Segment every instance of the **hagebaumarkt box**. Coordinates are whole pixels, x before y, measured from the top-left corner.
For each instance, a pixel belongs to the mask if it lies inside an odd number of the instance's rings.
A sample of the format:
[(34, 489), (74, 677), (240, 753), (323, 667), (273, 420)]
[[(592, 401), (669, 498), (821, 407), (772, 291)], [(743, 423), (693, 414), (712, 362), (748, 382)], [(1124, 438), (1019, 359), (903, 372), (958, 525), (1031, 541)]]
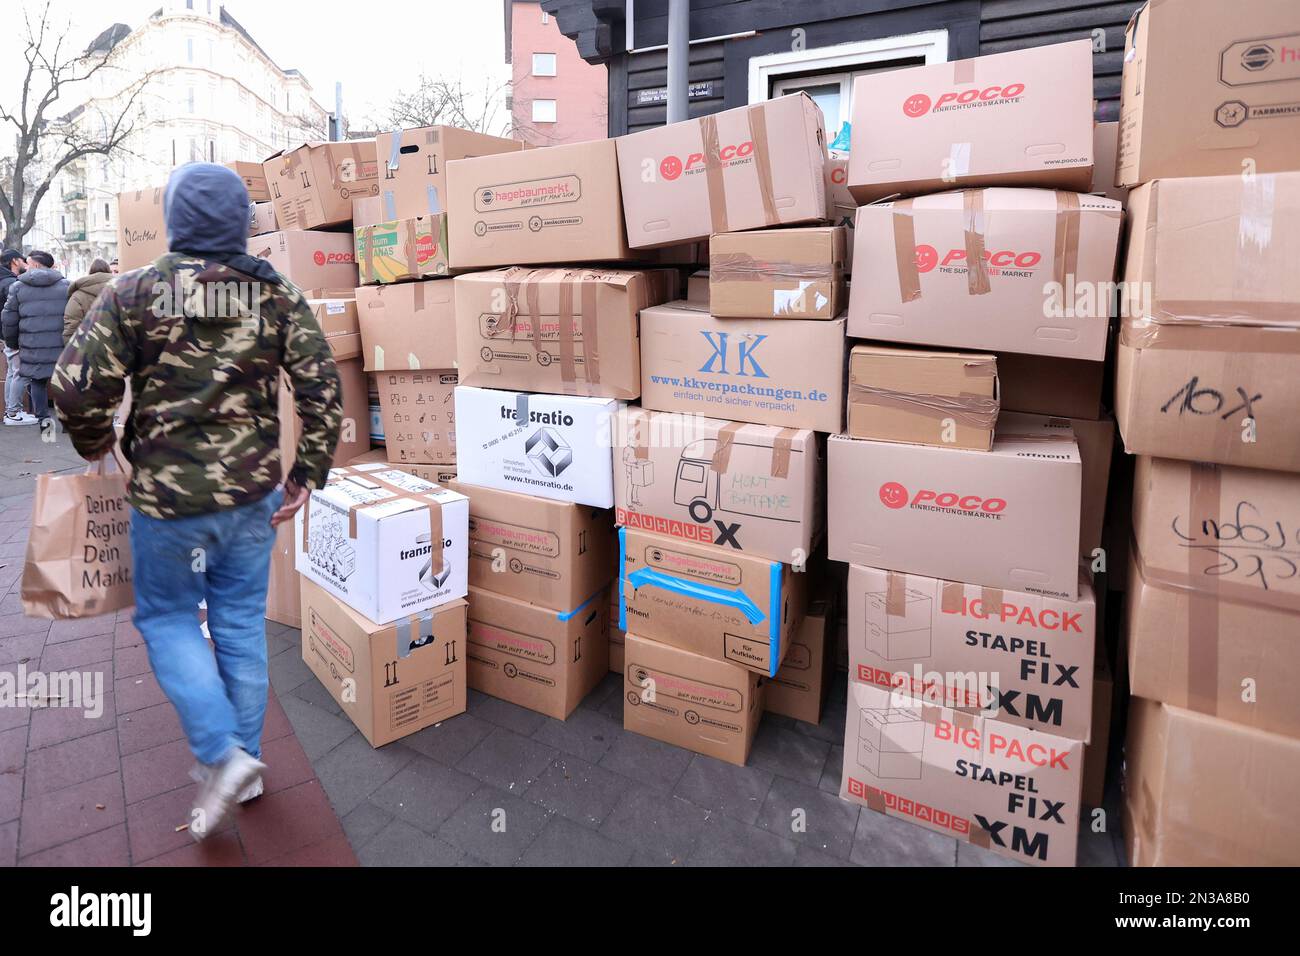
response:
[(629, 633), (625, 641), (623, 729), (744, 767), (762, 717), (765, 687), (758, 675), (751, 670)]
[(1146, 3), (1135, 12), (1126, 29), (1120, 112), (1119, 164), (1115, 174), (1121, 185), (1132, 186), (1159, 178), (1273, 173), (1300, 168), (1296, 145), (1300, 138), (1300, 26), (1292, 0), (1255, 0), (1241, 5), (1214, 0)]
[(621, 260), (629, 257), (620, 198), (618, 169), (612, 140), (599, 140), (450, 161), (447, 167), (450, 266), (456, 270), (545, 263), (579, 263)]
[(895, 194), (911, 195), (976, 186), (1017, 185), (1085, 191), (1091, 189), (1093, 166), (1093, 48), (1090, 40), (1074, 41), (904, 69), (877, 71), (859, 77), (854, 81), (852, 126), (854, 133), (848, 173), (848, 188), (861, 205)]
[(446, 165), (449, 160), (507, 152), (518, 152), (526, 147), (521, 141), (445, 126), (431, 126), (377, 133), (376, 152), (380, 170), (380, 198), (387, 218), (403, 218), (440, 214), (448, 209), (448, 194), (446, 182)]
[(267, 183), (281, 229), (307, 230), (349, 223), (352, 217), (352, 200), (358, 197), (378, 195), (378, 171), (375, 154), (375, 140), (369, 139), (337, 142), (309, 142), (274, 155), (263, 163)]
[(641, 372), (638, 316), (640, 309), (665, 301), (675, 290), (677, 276), (670, 270), (622, 271), (586, 269), (511, 269), (470, 273), (456, 278), (456, 336), (461, 377), (466, 385), (630, 399), (640, 396)]
[(448, 275), (446, 214), (440, 214), (354, 225), (354, 241), (360, 281), (363, 285), (393, 283), (408, 280)]
[(455, 400), (458, 429), (457, 458), (459, 479), (471, 484), (604, 508), (613, 507), (613, 479), (609, 430), (620, 403), (611, 399), (550, 395), (458, 386)]
[(450, 369), (456, 367), (455, 310), (454, 283), (449, 281), (427, 280), (384, 286), (365, 286), (355, 290), (366, 372), (418, 369)]
[(302, 290), (319, 289), (356, 289), (358, 278), (352, 236), (348, 233), (287, 229), (278, 232), (252, 237), (248, 240), (248, 254), (266, 259), (280, 274)]
[(780, 562), (633, 529), (620, 528), (620, 627), (627, 633), (642, 636), (772, 676), (779, 669), (807, 605), (807, 574)]
[(457, 372), (453, 369), (378, 372), (374, 377), (379, 396), (388, 460), (393, 463), (452, 464), (456, 463), (455, 389), (457, 385)]
[(563, 721), (608, 673), (608, 606), (606, 585), (579, 606), (560, 612), (490, 591), (471, 588), (468, 633), (468, 681), (472, 689)]
[(844, 320), (718, 319), (702, 308), (682, 300), (641, 311), (641, 405), (652, 410), (686, 412), (733, 420), (835, 433), (843, 427), (846, 340)]
[(456, 600), (383, 625), (371, 621), (309, 580), (302, 581), (302, 659), (372, 746), (377, 747), (464, 712), (467, 704), (466, 669), (466, 601)]
[(297, 567), (300, 572), (374, 622), (383, 624), (465, 596), (467, 587), (468, 498), (385, 464), (332, 469), (327, 486), (314, 490), (307, 505), (296, 514)]
[(1073, 600), (1077, 599), (1082, 466), (1069, 421), (1009, 413), (1001, 415), (992, 450), (980, 451), (863, 440), (834, 435), (828, 441), (828, 556), (833, 560)]
[(991, 188), (942, 193), (860, 207), (857, 218), (853, 293), (849, 301), (848, 334), (855, 337), (923, 345), (1029, 353), (1101, 361), (1105, 354), (1121, 214), (1119, 202), (1101, 197), (1048, 190)]
[(469, 579), (471, 587), (487, 590), (564, 613), (580, 605), (617, 575), (617, 548), (612, 513), (607, 509), (547, 500), (536, 496), (499, 490), (453, 481), (448, 485), (470, 499)]
[(849, 680), (841, 798), (1029, 864), (1073, 866), (1076, 858), (1084, 744), (1080, 741), (919, 702), (899, 693)]
[(1091, 729), (1096, 621), (1096, 608), (1090, 584), (1081, 578), (1078, 601), (1065, 601), (1029, 594), (851, 565), (848, 586), (850, 678), (887, 689), (898, 687), (910, 696), (959, 710), (995, 710), (1001, 720), (1087, 742)]
[(826, 217), (824, 128), (821, 110), (809, 96), (799, 93), (619, 137), (616, 142), (628, 244), (638, 249), (706, 239), (712, 234), (821, 220)]
[(731, 422), (694, 415), (659, 412), (632, 407), (620, 410), (614, 426), (615, 516), (619, 525), (648, 530), (671, 537), (712, 544), (774, 560), (800, 563), (807, 559), (824, 526), (822, 487), (825, 463), (815, 434), (807, 430)]
[(846, 265), (845, 229), (837, 225), (714, 234), (710, 241), (709, 288), (708, 309), (714, 316), (732, 318), (834, 319), (839, 316), (847, 300), (844, 281)]

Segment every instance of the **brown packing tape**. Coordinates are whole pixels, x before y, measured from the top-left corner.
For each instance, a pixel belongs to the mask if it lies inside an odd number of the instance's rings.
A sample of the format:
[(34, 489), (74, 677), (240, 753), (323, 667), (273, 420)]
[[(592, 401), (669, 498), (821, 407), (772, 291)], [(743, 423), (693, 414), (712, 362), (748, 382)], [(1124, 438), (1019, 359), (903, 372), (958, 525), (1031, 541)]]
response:
[[(1191, 709), (1216, 716), (1219, 683), (1219, 581), (1216, 575), (1203, 575), (1199, 586), (1189, 591), (1188, 624), (1188, 701)], [(1192, 463), (1190, 469), (1188, 512), (1194, 524), (1209, 519), (1219, 525), (1221, 482), (1221, 473), (1218, 465)], [(1195, 564), (1199, 549), (1188, 547), (1187, 551), (1187, 572), (1190, 578), (1196, 571)]]
[(1006, 442), (1044, 443), (1071, 442), (1075, 441), (1073, 434), (1050, 433), (1046, 434), (1030, 433), (995, 433), (995, 440)]
[(912, 301), (921, 297), (920, 275), (916, 258), (915, 226), (912, 216), (912, 200), (903, 200), (894, 203), (892, 217), (895, 255), (899, 285), (900, 301), (904, 303)]
[(772, 225), (780, 222), (780, 217), (775, 204), (773, 175), (771, 164), (771, 156), (766, 124), (765, 104), (753, 104), (746, 110), (746, 118), (750, 133), (749, 139), (754, 145), (754, 158), (766, 225)]
[(418, 282), (413, 284), (413, 311), (417, 313), (424, 311), (426, 307), (425, 300), (425, 286), (423, 282)]
[(979, 189), (962, 190), (964, 217), (964, 240), (968, 280), (968, 295), (987, 295), (991, 290), (985, 255), (985, 219), (983, 201), (983, 191)]
[(588, 279), (581, 282), (579, 295), (582, 320), (582, 335), (584, 364), (588, 383), (594, 387), (600, 384), (600, 373), (598, 331), (598, 297), (599, 287), (596, 281)]
[(1119, 341), (1121, 346), (1136, 349), (1163, 349), (1187, 351), (1220, 352), (1239, 354), (1300, 354), (1300, 330), (1274, 330), (1238, 324), (1203, 325), (1185, 321), (1173, 322), (1127, 317), (1121, 323)]
[(583, 282), (581, 277), (566, 273), (559, 280), (557, 316), (561, 379), (567, 390), (576, 382), (574, 327), (574, 284)]
[(780, 429), (773, 439), (772, 451), (769, 476), (775, 478), (787, 478), (789, 474), (789, 467), (794, 436), (798, 433), (796, 429), (787, 427)]
[(943, 581), (941, 585), (941, 611), (945, 613), (960, 614), (964, 601), (964, 584), (957, 582)]
[(1000, 401), (995, 397), (984, 396), (963, 392), (956, 396), (900, 391), (867, 385), (850, 380), (850, 404), (868, 405), (902, 410), (937, 420), (952, 418), (972, 428), (990, 429), (995, 426), (1000, 409)]
[(888, 811), (885, 799), (879, 788), (870, 787), (865, 790), (865, 798), (868, 808), (876, 812), (887, 815)]
[[(1218, 599), (1256, 607), (1281, 610), (1293, 613), (1300, 613), (1300, 594), (1288, 594), (1273, 588), (1266, 590), (1261, 587), (1226, 581), (1216, 575), (1216, 587)], [(1134, 544), (1132, 552), (1144, 583), (1165, 590), (1195, 592), (1202, 589), (1203, 583), (1207, 575), (1182, 572), (1152, 567), (1147, 564)]]
[(995, 608), (1002, 609), (1004, 593), (1002, 589), (987, 587), (981, 587), (981, 601), (987, 615), (989, 608)]
[(525, 302), (530, 325), (532, 343), (535, 353), (539, 355), (544, 351), (541, 333), (541, 323), (542, 319), (539, 301), (540, 297), (539, 279), (540, 275), (539, 270), (531, 270), (523, 282), (521, 289)]
[(973, 845), (982, 849), (989, 849), (991, 845), (990, 835), (985, 829), (977, 824), (972, 824), (969, 829), (968, 842)]
[(407, 274), (412, 277), (419, 277), (421, 273), (417, 260), (416, 220), (411, 218), (404, 221), (404, 229), (405, 235), (404, 239)]
[(886, 614), (890, 617), (904, 617), (906, 612), (906, 575), (891, 570), (886, 572), (887, 579), (886, 584)]
[(1069, 276), (1077, 275), (1080, 238), (1081, 212), (1078, 194), (1069, 192), (1055, 191), (1056, 204), (1054, 256), (1054, 280), (1064, 286)]
[(720, 475), (724, 474), (728, 470), (732, 448), (737, 432), (742, 428), (744, 424), (732, 422), (725, 425), (717, 433), (715, 451), (711, 461), (711, 470)]
[(634, 451), (634, 457), (638, 460), (644, 460), (649, 458), (649, 450), (647, 433), (649, 429), (649, 417), (644, 414), (629, 415), (629, 441)]
[(832, 280), (836, 274), (833, 265), (826, 263), (803, 263), (786, 260), (762, 260), (745, 253), (711, 253), (709, 267), (709, 278), (714, 281)]
[(703, 117), (699, 120), (702, 140), (712, 232), (728, 232), (727, 204), (724, 178), (721, 164), (719, 139), (716, 120), (712, 115)]

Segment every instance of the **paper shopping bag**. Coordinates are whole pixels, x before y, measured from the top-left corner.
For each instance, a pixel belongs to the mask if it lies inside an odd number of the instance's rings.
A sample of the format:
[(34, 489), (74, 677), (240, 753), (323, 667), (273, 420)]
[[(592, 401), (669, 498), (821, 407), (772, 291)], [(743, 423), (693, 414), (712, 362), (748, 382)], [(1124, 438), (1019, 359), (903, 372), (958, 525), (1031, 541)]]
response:
[(22, 608), (28, 616), (59, 619), (89, 617), (128, 608), (133, 605), (132, 560), (128, 534), (130, 510), (126, 497), (127, 479), (122, 472), (105, 470), (105, 458), (84, 473), (65, 475), (43, 474), (38, 478), (21, 589)]

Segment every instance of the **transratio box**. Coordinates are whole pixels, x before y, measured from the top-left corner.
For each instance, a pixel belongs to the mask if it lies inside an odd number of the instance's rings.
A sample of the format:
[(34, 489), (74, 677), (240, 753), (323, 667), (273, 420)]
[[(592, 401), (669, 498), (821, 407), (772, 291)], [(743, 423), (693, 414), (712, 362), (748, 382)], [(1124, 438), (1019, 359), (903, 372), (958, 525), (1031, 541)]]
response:
[(610, 428), (619, 403), (611, 399), (536, 394), (461, 386), (456, 388), (457, 454), (459, 477), (467, 483), (603, 508), (613, 506), (612, 465), (610, 455)]
[(275, 207), (276, 217), (282, 229), (308, 230), (352, 222), (352, 199), (378, 195), (379, 176), (373, 139), (338, 142), (310, 142), (276, 154), (263, 163), (266, 180)]
[(1081, 462), (1072, 430), (1066, 421), (1010, 413), (1002, 415), (991, 452), (831, 437), (828, 443), (828, 556), (833, 560), (1073, 600), (1078, 596), (1078, 554), (1080, 535)]
[(854, 82), (852, 126), (856, 133), (849, 161), (848, 188), (861, 205), (895, 194), (909, 195), (987, 185), (1030, 185), (1085, 191), (1091, 188), (1093, 160), (1093, 45), (1086, 39), (1071, 42), (860, 76)]
[(885, 688), (901, 688), (907, 695), (960, 710), (980, 711), (1015, 724), (1087, 741), (1091, 730), (1092, 681), (1095, 652), (1096, 609), (1090, 585), (1081, 579), (1079, 601), (1067, 601), (852, 565), (849, 572), (848, 593), (850, 678)]
[(386, 624), (376, 624), (308, 579), (302, 582), (302, 659), (372, 746), (377, 747), (464, 712), (467, 704), (466, 673), (466, 601), (458, 599)]
[(1023, 862), (1040, 865), (1074, 866), (1076, 856), (1084, 743), (1080, 741), (919, 702), (898, 693), (849, 680), (841, 798)]
[(455, 316), (454, 282), (426, 280), (387, 286), (369, 286), (358, 288), (356, 294), (366, 371), (425, 369), (451, 369), (456, 367)]
[(638, 314), (642, 308), (665, 301), (676, 288), (677, 276), (669, 270), (526, 269), (514, 268), (473, 273), (456, 278), (456, 335), (462, 380), (466, 385), (633, 399), (641, 394), (641, 370)]
[(607, 509), (547, 500), (536, 496), (499, 490), (453, 481), (448, 486), (470, 498), (469, 585), (564, 613), (580, 605), (616, 577), (617, 546), (612, 513)]
[(624, 677), (624, 729), (740, 766), (746, 763), (763, 711), (765, 688), (761, 679), (753, 671), (629, 633), (626, 638), (626, 662), (622, 670)]
[(297, 570), (378, 624), (386, 623), (465, 596), (467, 587), (468, 498), (384, 464), (333, 469), (327, 486), (313, 491), (307, 506), (296, 514)]
[(800, 93), (619, 137), (616, 142), (628, 243), (634, 249), (697, 241), (719, 233), (820, 220), (826, 218), (825, 171), (825, 137), (821, 110), (807, 94)]
[(951, 192), (865, 206), (858, 210), (855, 246), (854, 286), (848, 313), (849, 336), (896, 342), (1029, 353), (1101, 361), (1105, 355), (1121, 216), (1120, 203), (1103, 197), (1035, 189), (992, 188)]
[(619, 411), (614, 428), (614, 456), (616, 519), (619, 524), (688, 540), (710, 543), (779, 561), (802, 563), (809, 557), (824, 525), (821, 487), (824, 464), (816, 436), (809, 430), (730, 422), (693, 415), (649, 411), (630, 406)]
[(485, 590), (470, 588), (467, 663), (469, 686), (475, 690), (564, 721), (585, 697), (608, 673), (608, 603), (604, 587), (575, 608), (560, 612)]
[(827, 321), (780, 319), (718, 319), (705, 310), (684, 300), (643, 310), (641, 314), (642, 407), (663, 411), (680, 411), (741, 421), (835, 433), (842, 429), (844, 412), (845, 325), (843, 318)]
[(780, 562), (625, 528), (620, 529), (620, 627), (625, 631), (748, 668), (766, 676), (773, 676), (781, 665), (806, 606), (807, 576)]

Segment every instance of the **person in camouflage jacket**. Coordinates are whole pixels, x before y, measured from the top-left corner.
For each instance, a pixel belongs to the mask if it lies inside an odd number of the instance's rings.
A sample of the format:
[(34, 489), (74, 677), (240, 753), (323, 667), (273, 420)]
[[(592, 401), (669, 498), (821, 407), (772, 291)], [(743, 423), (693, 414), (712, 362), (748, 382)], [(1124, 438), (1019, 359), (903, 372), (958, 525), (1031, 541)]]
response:
[[(176, 708), (198, 764), (194, 776), (200, 783), (189, 830), (196, 840), (215, 830), (231, 805), (261, 793), (260, 741), (267, 698), (267, 661), (263, 619), (275, 526), (288, 519), (326, 479), (342, 423), (341, 384), (331, 351), (301, 293), (263, 260), (246, 255), (248, 194), (239, 175), (221, 166), (195, 162), (174, 171), (163, 199), (170, 251), (150, 265), (117, 276), (97, 300), (63, 351), (50, 385), (64, 429), (83, 458), (94, 460), (111, 451), (115, 440), (113, 418), (129, 382), (132, 402), (121, 444), (132, 469), (128, 492), (136, 606), (134, 623), (144, 637), (155, 676)], [(295, 459), (280, 491), (278, 391), (283, 370), (291, 386), (302, 428)], [(210, 649), (199, 624), (198, 604), (206, 600)]]

